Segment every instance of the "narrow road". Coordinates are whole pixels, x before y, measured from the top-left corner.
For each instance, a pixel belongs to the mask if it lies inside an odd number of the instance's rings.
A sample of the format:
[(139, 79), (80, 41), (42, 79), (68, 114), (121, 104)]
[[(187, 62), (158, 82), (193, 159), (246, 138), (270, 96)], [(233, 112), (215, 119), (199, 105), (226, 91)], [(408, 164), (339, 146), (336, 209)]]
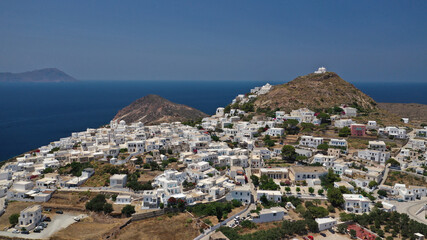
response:
[(427, 197), (425, 197), (420, 200), (418, 200), (405, 202), (389, 201), (396, 206), (396, 208), (397, 212), (402, 213), (408, 214), (408, 216), (412, 219), (422, 223), (427, 224), (427, 220), (425, 218), (425, 212), (422, 212), (417, 215), (415, 213), (422, 207), (427, 204)]

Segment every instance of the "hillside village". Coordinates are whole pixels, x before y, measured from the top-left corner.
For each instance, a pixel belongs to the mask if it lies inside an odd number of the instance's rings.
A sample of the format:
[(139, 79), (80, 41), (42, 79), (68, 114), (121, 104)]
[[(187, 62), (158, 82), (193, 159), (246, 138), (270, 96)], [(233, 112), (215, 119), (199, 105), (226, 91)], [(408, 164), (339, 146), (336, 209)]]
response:
[[(120, 230), (115, 225), (96, 238), (119, 238), (135, 224), (164, 215), (174, 217), (185, 216), (187, 228), (192, 228), (190, 236), (195, 239), (269, 239), (281, 237), (313, 239), (334, 236), (338, 239), (357, 237), (361, 239), (423, 239), (426, 234), (427, 172), (427, 127), (411, 125), (411, 119), (403, 118), (395, 125), (385, 125), (373, 119), (367, 119), (366, 110), (356, 102), (347, 102), (321, 109), (300, 108), (289, 110), (256, 107), (255, 101), (275, 88), (267, 84), (239, 95), (227, 106), (217, 108), (215, 115), (196, 120), (148, 125), (138, 122), (129, 123), (115, 120), (102, 127), (75, 133), (4, 163), (0, 172), (0, 208), (4, 229), (0, 229), (0, 236), (21, 238), (42, 236), (48, 238), (72, 228), (76, 224), (83, 225), (100, 214), (111, 222), (120, 222)], [(62, 221), (62, 228), (48, 229), (56, 221)], [(319, 68), (314, 74), (328, 74), (325, 68)]]

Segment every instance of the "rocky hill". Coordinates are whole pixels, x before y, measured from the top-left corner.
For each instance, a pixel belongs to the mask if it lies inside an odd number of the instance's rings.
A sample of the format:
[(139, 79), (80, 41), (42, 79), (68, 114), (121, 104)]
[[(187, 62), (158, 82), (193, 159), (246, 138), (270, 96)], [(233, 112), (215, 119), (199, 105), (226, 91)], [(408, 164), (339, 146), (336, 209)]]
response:
[(280, 108), (282, 110), (289, 111), (300, 108), (305, 107), (313, 110), (318, 109), (328, 108), (342, 104), (354, 105), (355, 104), (365, 109), (376, 109), (376, 102), (370, 97), (355, 87), (355, 86), (339, 77), (335, 72), (327, 72), (326, 73), (316, 74), (310, 74), (298, 77), (287, 83), (275, 86), (266, 94), (259, 96), (256, 100), (254, 104), (256, 108), (265, 108), (269, 107), (272, 109)]
[(411, 103), (378, 103), (379, 108), (383, 109), (398, 116), (402, 118), (409, 118), (411, 122), (427, 123), (427, 105), (423, 104)]
[(129, 105), (119, 111), (114, 118), (114, 120), (123, 120), (127, 123), (137, 122), (141, 122), (145, 124), (156, 124), (165, 122), (169, 122), (191, 120), (197, 120), (204, 117), (208, 116), (208, 115), (198, 110), (185, 105), (174, 103), (168, 100), (157, 95), (147, 95), (133, 102)]
[(61, 82), (78, 81), (69, 75), (58, 69), (54, 68), (45, 68), (47, 69), (42, 69), (31, 71), (20, 73), (9, 73), (11, 72), (0, 73), (0, 81), (9, 82)]

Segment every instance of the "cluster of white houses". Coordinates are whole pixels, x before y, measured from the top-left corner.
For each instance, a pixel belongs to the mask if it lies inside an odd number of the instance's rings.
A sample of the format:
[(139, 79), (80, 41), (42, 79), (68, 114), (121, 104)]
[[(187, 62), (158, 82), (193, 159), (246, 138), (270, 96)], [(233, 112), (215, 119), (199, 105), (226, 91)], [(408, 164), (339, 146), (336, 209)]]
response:
[[(345, 186), (352, 194), (344, 194), (346, 212), (357, 213), (369, 212), (370, 202), (367, 198), (353, 193), (358, 186), (367, 191), (372, 191), (371, 182), (381, 183), (385, 170), (387, 160), (391, 158), (391, 150), (384, 141), (369, 141), (368, 148), (359, 150), (352, 155), (348, 154), (348, 144), (346, 139), (317, 137), (308, 135), (300, 136), (295, 151), (298, 156), (302, 156), (308, 166), (297, 165), (289, 167), (271, 168), (265, 166), (265, 160), (281, 158), (282, 143), (269, 148), (259, 144), (259, 138), (265, 136), (280, 137), (285, 134), (283, 123), (291, 119), (304, 123), (321, 124), (316, 113), (306, 108), (297, 109), (290, 112), (276, 111), (275, 117), (262, 120), (242, 121), (240, 116), (246, 113), (239, 109), (232, 109), (227, 113), (224, 108), (218, 108), (214, 116), (203, 118), (199, 128), (184, 125), (178, 122), (147, 126), (141, 123), (127, 124), (123, 121), (111, 121), (108, 126), (74, 133), (70, 136), (51, 143), (6, 164), (0, 169), (0, 198), (5, 196), (9, 200), (43, 202), (48, 201), (55, 190), (59, 188), (78, 188), (94, 174), (95, 170), (91, 168), (84, 169), (80, 176), (66, 176), (53, 173), (42, 174), (47, 169), (54, 169), (73, 162), (83, 162), (98, 161), (116, 165), (129, 164), (137, 169), (142, 167), (140, 163), (161, 163), (171, 155), (177, 156), (180, 170), (168, 169), (154, 178), (152, 185), (154, 189), (138, 192), (133, 192), (127, 188), (128, 174), (115, 174), (110, 177), (108, 189), (121, 192), (116, 199), (116, 204), (130, 204), (136, 198), (144, 209), (158, 208), (169, 203), (171, 198), (183, 200), (189, 205), (222, 199), (231, 200), (235, 199), (247, 204), (258, 200), (265, 195), (270, 201), (280, 202), (284, 192), (283, 188), (277, 191), (253, 190), (250, 186), (246, 168), (251, 168), (251, 174), (272, 178), (277, 183), (288, 182), (292, 184), (305, 182), (310, 186), (320, 186), (320, 178), (330, 170), (341, 176), (342, 182), (335, 183), (336, 187)], [(397, 127), (378, 128), (376, 121), (370, 121), (366, 124), (357, 124), (351, 118), (357, 116), (357, 109), (342, 105), (343, 114), (330, 117), (337, 128), (350, 127), (352, 137), (363, 137), (368, 130), (374, 130), (381, 134), (390, 138), (403, 139), (410, 138), (407, 144), (400, 152), (396, 159), (409, 167), (421, 168), (426, 162), (426, 129), (416, 129), (416, 138), (407, 135), (405, 128)], [(396, 185), (392, 187), (380, 186), (392, 194), (407, 200), (412, 200), (427, 195), (424, 187)], [(264, 210), (252, 218), (255, 223), (282, 219), (286, 214), (286, 208), (273, 208)], [(31, 207), (21, 214), (19, 224), (27, 229), (40, 219), (39, 207)], [(245, 103), (271, 90), (271, 85), (267, 84), (261, 87), (252, 89), (250, 94), (237, 96), (232, 103)], [(334, 219), (316, 219), (321, 229), (325, 229), (337, 224)], [(222, 141), (212, 141), (213, 136), (217, 137)], [(317, 148), (326, 144), (327, 150)], [(226, 172), (217, 170), (227, 166)], [(32, 179), (43, 174), (43, 178)]]

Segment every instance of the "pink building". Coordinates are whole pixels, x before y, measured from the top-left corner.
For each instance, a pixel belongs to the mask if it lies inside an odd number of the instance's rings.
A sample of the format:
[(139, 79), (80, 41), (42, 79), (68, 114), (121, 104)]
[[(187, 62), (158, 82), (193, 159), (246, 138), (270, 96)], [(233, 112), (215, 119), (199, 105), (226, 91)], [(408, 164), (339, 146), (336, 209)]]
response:
[(351, 136), (365, 136), (366, 130), (366, 126), (363, 124), (351, 124)]

